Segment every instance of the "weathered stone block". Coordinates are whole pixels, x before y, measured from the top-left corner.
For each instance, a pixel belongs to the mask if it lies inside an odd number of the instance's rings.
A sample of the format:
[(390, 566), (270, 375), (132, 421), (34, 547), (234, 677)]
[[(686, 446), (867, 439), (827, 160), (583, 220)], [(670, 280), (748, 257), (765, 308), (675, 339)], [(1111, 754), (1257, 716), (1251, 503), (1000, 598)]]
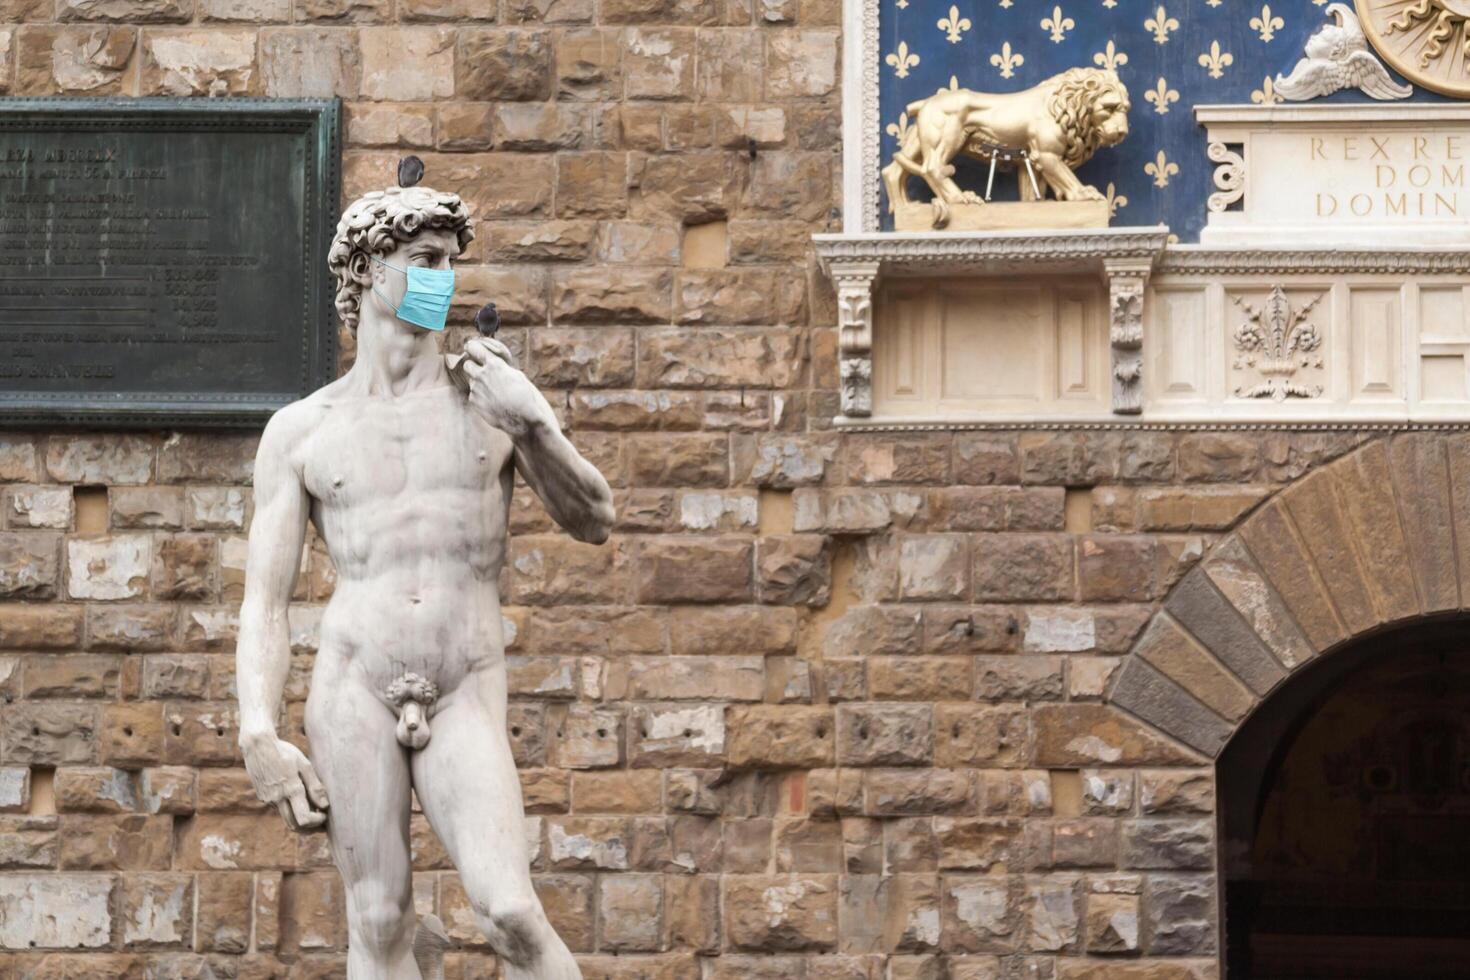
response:
[(1029, 655), (1021, 655), (977, 657), (975, 662), (976, 698), (987, 701), (1046, 701), (1061, 700), (1064, 694), (1064, 663), (1061, 657)]
[(557, 98), (562, 100), (605, 101), (620, 95), (622, 76), (620, 31), (595, 28), (560, 31), (555, 43)]
[[(1391, 475), (1406, 544), (1408, 566), (1412, 569), (1425, 614), (1458, 607), (1456, 536), (1445, 532), (1454, 526), (1451, 472), (1452, 451), (1441, 437), (1424, 432), (1395, 436), (1382, 466), (1372, 466), (1374, 478)], [(1400, 571), (1393, 566), (1393, 555), (1378, 551), (1368, 542), (1369, 569), (1387, 580), (1384, 585), (1403, 579)], [(1367, 447), (1348, 458), (1365, 463), (1379, 458), (1375, 447)], [(1386, 483), (1375, 487), (1381, 497), (1388, 497)]]
[(1203, 875), (1166, 875), (1154, 874), (1147, 877), (1144, 893), (1145, 923), (1143, 949), (1151, 955), (1162, 956), (1182, 955), (1205, 956), (1214, 953), (1218, 931), (1215, 897), (1216, 893), (1215, 878)]
[(198, 905), (196, 945), (203, 950), (224, 953), (242, 953), (249, 948), (252, 907), (252, 875), (245, 873), (212, 873), (197, 876), (198, 888)]
[(168, 948), (189, 948), (193, 934), (193, 875), (174, 873), (127, 874), (121, 878), (119, 915), (122, 932), (121, 939), (124, 947)]
[(571, 705), (560, 727), (557, 755), (559, 764), (568, 768), (579, 769), (615, 766), (622, 761), (622, 733), (623, 721), (621, 713), (609, 710), (601, 710), (581, 705)]
[(888, 658), (874, 658), (868, 665), (868, 690), (872, 699), (914, 702), (968, 700), (974, 695), (973, 663), (966, 657), (916, 657)]
[(66, 542), (67, 566), (67, 594), (78, 599), (115, 600), (141, 597), (145, 593), (153, 552), (152, 538), (145, 534), (119, 534), (97, 538), (72, 538)]
[(59, 590), (60, 571), (59, 562), (60, 534), (46, 531), (20, 531), (16, 532), (0, 532), (0, 599), (41, 599), (54, 597)]
[(232, 30), (212, 29), (208, 30), (150, 31), (144, 34), (141, 86), (144, 93), (179, 97), (241, 95), (257, 91), (256, 38), (254, 31), (246, 29)]
[(724, 707), (716, 705), (677, 706), (636, 706), (632, 713), (631, 762), (634, 766), (664, 767), (673, 765), (700, 766), (718, 764), (723, 761), (726, 748), (726, 723)]
[(362, 64), (361, 94), (367, 99), (407, 101), (444, 99), (455, 93), (455, 32), (448, 28), (426, 27), (419, 28), (382, 27), (365, 28), (358, 32)]
[(975, 534), (972, 540), (974, 598), (979, 601), (1032, 601), (1069, 599), (1073, 597), (1074, 561), (1072, 539), (1064, 535), (1028, 534)]
[(118, 815), (68, 814), (61, 819), (60, 866), (63, 870), (167, 870), (170, 866), (173, 841), (171, 817), (129, 814)]
[(664, 896), (661, 875), (621, 875), (603, 877), (599, 884), (599, 894), (601, 949), (629, 952), (653, 952), (660, 948), (664, 926)]
[(664, 100), (689, 98), (693, 92), (696, 55), (694, 30), (679, 28), (630, 28), (624, 32), (621, 62), (624, 80), (624, 94), (626, 98)]
[(835, 738), (833, 713), (830, 708), (768, 705), (731, 707), (727, 719), (729, 731), (729, 765), (738, 768), (812, 768), (832, 765), (835, 759)]
[(460, 32), (454, 63), (456, 67), (455, 91), (459, 99), (479, 101), (534, 101), (549, 98), (552, 92), (552, 53), (550, 32), (539, 30), (465, 29)]
[(1135, 649), (1135, 655), (1150, 664), (1166, 677), (1226, 720), (1239, 723), (1256, 701), (1237, 678), (1223, 667), (1168, 615), (1161, 615), (1151, 623)]
[(1141, 658), (1130, 658), (1122, 668), (1111, 696), (1112, 702), (1164, 731), (1195, 749), (1211, 756), (1217, 755), (1234, 729), (1232, 725)]
[[(17, 32), (16, 78), (14, 89), (17, 94), (36, 95), (73, 94), (98, 96), (121, 94), (124, 82), (124, 73), (136, 46), (137, 28), (120, 26), (63, 26), (35, 25)], [(96, 477), (76, 482), (109, 482)], [(147, 479), (145, 475), (125, 482), (141, 483)], [(48, 470), (56, 477), (48, 453)]]
[(873, 766), (922, 765), (931, 762), (934, 752), (933, 709), (926, 705), (844, 705), (837, 708), (837, 760), (839, 765)]
[(1140, 819), (1124, 822), (1122, 828), (1122, 862), (1124, 867), (1143, 870), (1208, 870), (1213, 868), (1215, 859), (1213, 820)]
[(864, 777), (863, 812), (871, 816), (921, 816), (958, 814), (972, 812), (975, 804), (975, 790), (973, 774), (962, 770), (916, 769), (869, 770)]
[(553, 273), (551, 291), (551, 308), (554, 319), (561, 323), (611, 322), (634, 323), (667, 322), (671, 315), (673, 279), (668, 269), (620, 267), (593, 270), (579, 269)]
[(1016, 910), (1018, 894), (1014, 894), (1010, 878), (967, 875), (946, 875), (941, 881), (943, 924), (942, 948), (956, 952), (989, 952), (1008, 953), (1016, 949), (1020, 927)]
[(37, 764), (47, 766), (86, 764), (96, 761), (98, 753), (98, 736), (97, 707), (59, 703), (19, 703), (7, 706), (0, 714), (0, 743), (5, 761), (10, 764)]
[(36, 605), (20, 603), (0, 603), (0, 649), (73, 649), (80, 645), (83, 625), (83, 608), (79, 606)]
[(630, 824), (627, 818), (598, 817), (560, 817), (547, 819), (547, 857), (552, 867), (563, 870), (626, 870), (630, 868), (629, 859)]
[(1212, 775), (1206, 771), (1172, 770), (1141, 770), (1139, 774), (1139, 805), (1142, 813), (1170, 815), (1183, 814), (1212, 813), (1215, 808), (1215, 790)]
[(1091, 954), (1125, 954), (1138, 952), (1140, 945), (1140, 911), (1138, 895), (1091, 895), (1087, 901), (1087, 911), (1085, 929), (1087, 952)]
[(11, 528), (48, 528), (67, 531), (71, 526), (73, 511), (73, 493), (70, 487), (18, 486), (5, 489), (3, 497), (5, 518)]
[(1241, 527), (1240, 537), (1315, 649), (1321, 651), (1344, 639), (1348, 634), (1314, 568), (1312, 560), (1298, 540), (1285, 507), (1278, 500), (1270, 502)]
[(1035, 739), (1033, 764), (1049, 768), (1080, 768), (1101, 765), (1159, 765), (1198, 764), (1201, 760), (1169, 739), (1161, 737), (1123, 713), (1111, 707), (1097, 704), (1077, 704), (1037, 705), (1032, 714), (1032, 728)]
[[(280, 815), (272, 811), (256, 814), (225, 814), (201, 813), (184, 824), (175, 855), (175, 866), (183, 869), (204, 871), (261, 869), (292, 870), (297, 867), (297, 836), (283, 832)], [(202, 875), (201, 880), (216, 876)]]
[(111, 895), (118, 879), (111, 874), (41, 875), (0, 875), (0, 945), (10, 949), (64, 949), (101, 948), (109, 945), (112, 926)]
[[(54, 816), (32, 816), (22, 815), (0, 817), (0, 869), (11, 871), (26, 869), (55, 869), (58, 864), (58, 818)], [(4, 910), (4, 905), (0, 903), (0, 910)]]
[(966, 767), (983, 768), (1015, 766), (1024, 763), (1029, 749), (1029, 728), (1026, 711), (1016, 707), (990, 707), (967, 704), (942, 704), (935, 706), (935, 730), (936, 736), (934, 764), (943, 767)]
[(732, 947), (745, 950), (829, 951), (836, 947), (837, 935), (837, 875), (733, 876), (726, 877), (725, 912), (726, 935)]
[(274, 97), (325, 97), (340, 96), (345, 99), (355, 98), (360, 94), (362, 67), (357, 32), (315, 28), (272, 28), (261, 31), (259, 40), (263, 94)]
[(1280, 498), (1295, 523), (1306, 551), (1312, 557), (1317, 573), (1331, 596), (1339, 615), (1353, 634), (1363, 632), (1380, 622), (1384, 614), (1375, 604), (1353, 542), (1354, 534), (1340, 503), (1334, 474), (1327, 469), (1310, 475), (1283, 493)]
[(646, 541), (641, 544), (635, 569), (635, 590), (639, 602), (648, 603), (749, 601), (753, 594), (752, 569), (753, 546), (749, 539), (717, 537), (686, 537), (670, 536)]

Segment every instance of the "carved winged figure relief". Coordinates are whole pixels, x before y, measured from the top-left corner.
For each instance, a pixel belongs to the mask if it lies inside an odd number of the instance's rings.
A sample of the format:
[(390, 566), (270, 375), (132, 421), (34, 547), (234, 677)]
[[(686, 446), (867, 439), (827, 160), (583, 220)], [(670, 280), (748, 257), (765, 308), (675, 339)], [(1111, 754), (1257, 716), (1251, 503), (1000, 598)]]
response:
[(1289, 76), (1276, 75), (1274, 90), (1289, 101), (1306, 101), (1327, 96), (1345, 89), (1359, 89), (1375, 100), (1402, 100), (1413, 94), (1412, 86), (1398, 84), (1372, 52), (1357, 15), (1347, 3), (1331, 3), (1326, 10), (1337, 22), (1325, 26), (1309, 38), (1304, 47), (1305, 57), (1299, 61)]

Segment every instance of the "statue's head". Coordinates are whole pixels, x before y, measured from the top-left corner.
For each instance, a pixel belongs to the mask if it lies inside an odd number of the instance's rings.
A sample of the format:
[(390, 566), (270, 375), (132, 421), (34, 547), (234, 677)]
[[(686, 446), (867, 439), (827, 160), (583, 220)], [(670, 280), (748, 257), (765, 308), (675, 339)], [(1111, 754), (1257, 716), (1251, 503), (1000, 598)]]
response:
[(401, 300), (405, 288), (404, 277), (391, 271), (414, 267), (445, 268), (474, 238), (467, 207), (458, 195), (413, 185), (366, 193), (348, 207), (338, 224), (327, 262), (337, 284), (335, 306), (348, 330), (356, 331), (364, 293), (375, 287), (388, 312)]
[(1122, 142), (1129, 133), (1128, 113), (1131, 107), (1127, 89), (1114, 71), (1103, 71), (1098, 73), (1096, 93), (1092, 103), (1092, 125), (1097, 129), (1099, 145), (1103, 147), (1113, 147)]

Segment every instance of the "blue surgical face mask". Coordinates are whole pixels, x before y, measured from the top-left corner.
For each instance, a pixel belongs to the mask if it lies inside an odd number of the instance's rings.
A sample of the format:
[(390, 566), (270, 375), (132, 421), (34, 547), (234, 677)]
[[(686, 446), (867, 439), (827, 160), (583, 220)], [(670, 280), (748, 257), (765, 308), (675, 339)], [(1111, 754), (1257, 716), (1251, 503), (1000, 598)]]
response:
[(440, 331), (444, 329), (454, 290), (455, 274), (452, 269), (443, 270), (412, 266), (401, 270), (374, 257), (374, 261), (385, 267), (405, 274), (407, 283), (403, 299), (394, 312), (399, 319), (429, 330)]

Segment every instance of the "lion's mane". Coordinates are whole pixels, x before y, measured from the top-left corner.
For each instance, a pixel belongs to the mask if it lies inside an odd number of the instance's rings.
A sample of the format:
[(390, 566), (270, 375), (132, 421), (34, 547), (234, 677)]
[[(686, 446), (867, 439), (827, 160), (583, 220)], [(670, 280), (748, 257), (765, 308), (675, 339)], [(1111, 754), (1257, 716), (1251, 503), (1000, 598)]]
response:
[(1057, 77), (1055, 90), (1048, 102), (1048, 112), (1061, 128), (1065, 142), (1063, 160), (1073, 170), (1091, 158), (1100, 145), (1100, 128), (1096, 119), (1096, 104), (1103, 94), (1118, 93), (1126, 103), (1126, 91), (1115, 72), (1094, 68), (1073, 68)]

